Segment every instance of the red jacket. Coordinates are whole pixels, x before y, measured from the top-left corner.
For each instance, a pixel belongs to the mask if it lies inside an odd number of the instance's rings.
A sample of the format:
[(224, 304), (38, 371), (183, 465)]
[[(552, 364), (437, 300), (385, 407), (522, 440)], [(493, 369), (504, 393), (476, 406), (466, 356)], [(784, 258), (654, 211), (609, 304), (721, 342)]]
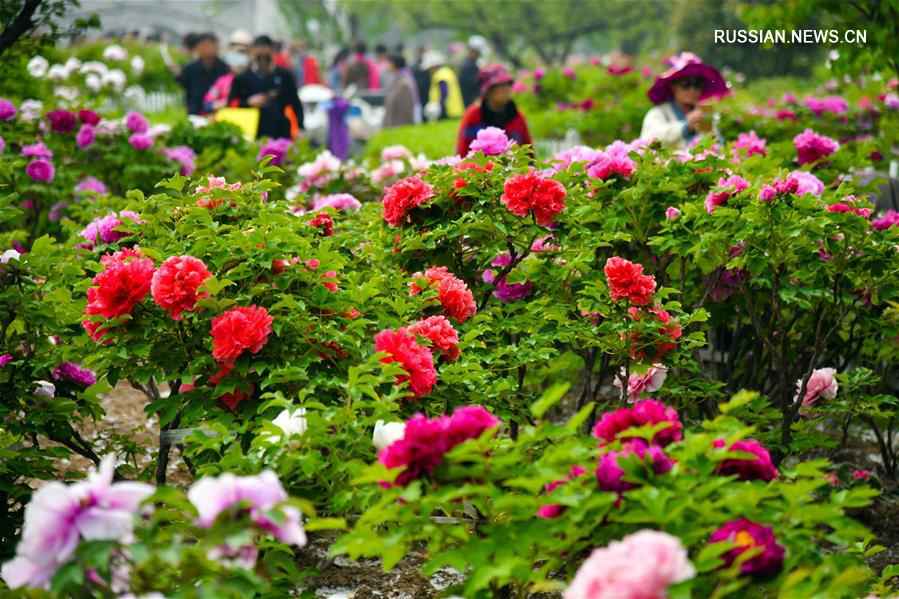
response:
[(482, 110), (481, 103), (477, 102), (468, 107), (461, 120), (457, 141), (456, 153), (463, 157), (467, 155), (471, 144), (476, 138), (478, 131), (490, 126), (496, 126), (502, 128), (510, 138), (520, 145), (531, 145), (532, 141), (525, 119), (512, 102), (504, 115), (484, 114), (488, 111)]

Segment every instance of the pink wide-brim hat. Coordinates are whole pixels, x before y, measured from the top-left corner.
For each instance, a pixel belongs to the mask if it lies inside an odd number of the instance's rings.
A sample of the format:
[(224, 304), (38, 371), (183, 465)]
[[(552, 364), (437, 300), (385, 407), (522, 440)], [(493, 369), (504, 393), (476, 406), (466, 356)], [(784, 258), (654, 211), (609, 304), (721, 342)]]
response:
[(721, 74), (713, 67), (702, 62), (696, 54), (685, 52), (670, 58), (668, 62), (670, 68), (656, 78), (648, 93), (649, 99), (656, 105), (670, 101), (673, 97), (670, 85), (673, 81), (689, 77), (698, 76), (706, 80), (706, 84), (700, 96), (700, 101), (712, 97), (719, 97), (729, 93), (729, 88)]
[(477, 80), (482, 98), (486, 96), (490, 89), (498, 85), (511, 84), (514, 82), (514, 78), (501, 64), (491, 64), (481, 68), (477, 76)]

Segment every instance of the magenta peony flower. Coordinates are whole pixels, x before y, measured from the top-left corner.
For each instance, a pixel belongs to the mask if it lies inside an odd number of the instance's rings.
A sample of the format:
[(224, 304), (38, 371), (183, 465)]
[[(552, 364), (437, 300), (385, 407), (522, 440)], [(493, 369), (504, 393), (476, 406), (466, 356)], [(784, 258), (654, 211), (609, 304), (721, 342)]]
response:
[(48, 220), (51, 222), (57, 222), (61, 221), (68, 207), (68, 203), (64, 201), (55, 202), (48, 213)]
[(869, 479), (872, 475), (871, 471), (860, 469), (856, 469), (853, 473), (852, 478), (855, 480), (860, 480), (865, 481)]
[(575, 79), (576, 78), (576, 74), (572, 67), (568, 67), (570, 66), (566, 66), (561, 69), (562, 74), (567, 77), (571, 79)]
[(76, 364), (71, 362), (64, 362), (57, 367), (51, 376), (55, 380), (65, 379), (85, 387), (95, 384), (96, 380), (94, 373), (91, 370), (82, 368)]
[(808, 97), (806, 100), (806, 106), (816, 117), (820, 117), (824, 112), (836, 115), (842, 115), (848, 112), (849, 106), (846, 100), (837, 96), (831, 96), (826, 98), (820, 98)]
[(90, 125), (95, 126), (101, 121), (100, 117), (95, 111), (87, 109), (83, 109), (78, 111), (77, 118), (81, 123)]
[(74, 114), (65, 110), (54, 110), (47, 113), (46, 115), (50, 122), (50, 127), (53, 132), (66, 133), (74, 131), (76, 124), (76, 118)]
[(600, 152), (587, 167), (587, 173), (589, 177), (604, 180), (616, 175), (624, 179), (629, 179), (631, 175), (635, 172), (637, 164), (628, 155), (619, 153), (615, 154)]
[(52, 163), (45, 159), (39, 158), (29, 163), (26, 169), (26, 173), (35, 181), (49, 182), (53, 180), (55, 173)]
[(95, 137), (95, 132), (93, 127), (88, 124), (83, 124), (76, 136), (76, 143), (80, 149), (85, 149), (89, 147), (94, 143)]
[(578, 570), (573, 580), (563, 595), (563, 599), (664, 599), (668, 596), (667, 588), (695, 577), (695, 570), (688, 558), (687, 551), (678, 538), (662, 532), (645, 529), (619, 540), (611, 542), (608, 547), (595, 549)]
[(88, 176), (77, 185), (75, 187), (75, 191), (82, 192), (88, 191), (93, 192), (99, 195), (106, 195), (108, 191), (105, 185), (99, 180), (92, 176)]
[(775, 187), (771, 185), (765, 184), (760, 190), (758, 196), (760, 200), (765, 201), (772, 201), (776, 197), (777, 193)]
[(13, 361), (13, 356), (9, 354), (4, 354), (0, 355), (0, 367), (6, 366), (8, 364)]
[(126, 115), (125, 123), (128, 130), (135, 134), (145, 134), (149, 128), (149, 123), (145, 116), (138, 112), (132, 112)]
[[(735, 457), (724, 460), (718, 463), (717, 473), (724, 475), (735, 475), (741, 480), (757, 480), (770, 481), (778, 477), (777, 470), (772, 461), (769, 453), (758, 441), (751, 439), (746, 439), (735, 442), (728, 448), (728, 452), (737, 452), (753, 454), (754, 458)], [(717, 448), (723, 448), (725, 444), (724, 440), (718, 439), (712, 445)]]
[(798, 154), (798, 162), (800, 165), (813, 163), (824, 157), (836, 152), (840, 146), (838, 142), (828, 137), (817, 134), (812, 129), (808, 128), (802, 133), (795, 136), (793, 140)]
[(54, 481), (43, 486), (33, 495), (26, 509), (22, 536), (16, 551), (16, 557), (2, 566), (2, 578), (12, 588), (28, 587), (49, 589), (50, 580), (57, 570), (70, 559), (81, 540), (97, 540), (126, 541), (131, 537), (135, 515), (141, 503), (155, 491), (151, 485), (134, 482), (112, 483), (114, 464), (112, 456), (107, 456), (101, 463), (98, 470), (90, 472), (86, 480), (69, 486)]
[[(659, 364), (651, 367), (643, 374), (631, 373), (628, 379), (627, 399), (630, 403), (643, 398), (645, 394), (652, 393), (660, 389), (667, 376), (667, 368)], [(616, 376), (613, 381), (613, 385), (619, 389), (621, 388), (621, 380)]]
[(641, 460), (657, 474), (663, 474), (670, 471), (674, 463), (664, 452), (661, 448), (655, 445), (648, 446), (643, 440), (635, 440), (625, 444), (621, 451), (609, 451), (601, 456), (595, 473), (600, 490), (620, 493), (637, 487), (637, 485), (624, 480), (624, 471), (618, 463), (621, 458)]
[(668, 426), (657, 432), (652, 439), (652, 443), (663, 447), (682, 438), (682, 426), (677, 411), (660, 402), (651, 399), (636, 402), (632, 407), (619, 409), (613, 412), (607, 412), (602, 415), (600, 420), (594, 427), (593, 436), (609, 443), (620, 438), (625, 441), (634, 440), (630, 437), (620, 437), (621, 433), (627, 429), (669, 422)]
[(809, 172), (796, 170), (790, 173), (790, 179), (795, 179), (797, 182), (796, 189), (794, 193), (801, 196), (807, 193), (811, 193), (819, 197), (823, 192), (825, 187), (822, 181)]
[(188, 146), (178, 146), (171, 148), (167, 148), (163, 151), (167, 159), (181, 164), (180, 174), (184, 176), (189, 176), (196, 168), (195, 162), (196, 156), (195, 152)]
[(136, 133), (131, 135), (128, 139), (129, 144), (134, 148), (138, 150), (145, 150), (152, 146), (153, 142), (152, 138), (144, 134)]
[(741, 564), (740, 571), (744, 574), (751, 575), (758, 574), (765, 575), (778, 573), (782, 568), (785, 550), (782, 546), (778, 544), (771, 528), (760, 525), (744, 518), (740, 518), (727, 523), (712, 533), (709, 543), (729, 541), (738, 545), (721, 556), (729, 567), (740, 554), (751, 548), (760, 548), (761, 552)]
[(494, 283), (496, 288), (492, 293), (493, 296), (498, 298), (502, 303), (506, 304), (524, 299), (530, 292), (533, 284), (529, 280), (522, 283), (508, 283), (506, 276), (496, 279), (501, 270), (510, 264), (511, 258), (510, 253), (504, 253), (496, 257), (491, 263), (492, 266), (499, 267), (496, 271), (489, 269), (485, 270), (482, 274), (482, 280), (486, 283)]
[[(569, 474), (566, 479), (555, 481), (546, 485), (545, 490), (546, 494), (550, 494), (555, 489), (569, 481), (581, 475), (587, 473), (585, 469), (579, 466), (572, 466)], [(541, 518), (548, 519), (559, 517), (565, 510), (565, 506), (554, 504), (548, 504), (538, 508), (537, 516)]]
[(665, 217), (666, 215), (666, 220), (673, 220), (680, 216), (681, 212), (677, 207), (669, 206), (666, 210)]
[(504, 130), (497, 127), (487, 127), (478, 131), (475, 141), (472, 142), (469, 148), (469, 157), (479, 151), (486, 155), (498, 155), (506, 153), (515, 143), (509, 139)]
[(14, 104), (8, 100), (4, 98), (0, 98), (0, 121), (8, 121), (14, 118), (17, 113), (17, 110)]
[(21, 156), (25, 157), (49, 159), (53, 157), (53, 153), (42, 141), (31, 145), (23, 146), (21, 152)]
[[(835, 377), (836, 371), (834, 368), (824, 368), (814, 370), (807, 384), (806, 391), (802, 401), (803, 407), (812, 407), (820, 398), (829, 399), (835, 399), (838, 389), (838, 383)], [(794, 397), (794, 402), (798, 399), (802, 384), (802, 378), (797, 381), (797, 393)]]
[(882, 216), (872, 220), (871, 225), (874, 230), (885, 230), (895, 225), (899, 224), (899, 212), (891, 210)]
[(292, 142), (289, 138), (275, 138), (273, 139), (268, 139), (261, 147), (256, 159), (261, 162), (266, 156), (272, 156), (269, 165), (280, 165), (286, 158), (288, 149)]
[(379, 462), (389, 468), (406, 467), (395, 480), (395, 485), (403, 486), (427, 473), (432, 472), (442, 461), (443, 454), (466, 440), (477, 438), (486, 430), (498, 427), (502, 423), (482, 406), (467, 406), (455, 410), (452, 416), (443, 416), (433, 419), (429, 419), (419, 412), (406, 423), (404, 436), (390, 445), (379, 453)]

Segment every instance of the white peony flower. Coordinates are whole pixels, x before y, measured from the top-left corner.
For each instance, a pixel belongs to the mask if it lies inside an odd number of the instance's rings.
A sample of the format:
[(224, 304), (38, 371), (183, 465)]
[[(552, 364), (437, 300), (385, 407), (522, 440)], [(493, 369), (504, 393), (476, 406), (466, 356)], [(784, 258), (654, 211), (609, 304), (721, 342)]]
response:
[[(296, 434), (301, 436), (307, 431), (306, 409), (302, 407), (294, 409), (285, 409), (271, 422), (283, 431), (284, 436), (288, 438)], [(272, 443), (276, 443), (280, 441), (281, 437), (277, 435), (268, 435), (267, 440)]]
[(47, 78), (55, 80), (63, 80), (68, 78), (70, 73), (63, 64), (53, 64), (47, 73)]
[(56, 388), (54, 384), (47, 381), (41, 380), (37, 380), (37, 387), (33, 394), (34, 397), (40, 397), (49, 399), (54, 397)]
[(188, 119), (191, 124), (196, 128), (201, 128), (206, 126), (210, 123), (207, 118), (197, 115), (188, 115)]
[(82, 64), (79, 70), (82, 74), (90, 73), (94, 73), (100, 76), (106, 74), (109, 70), (108, 66), (104, 63), (99, 61), (89, 61)]
[(128, 55), (126, 50), (118, 44), (111, 44), (104, 49), (103, 54), (104, 59), (111, 61), (123, 61), (127, 59)]
[(395, 442), (403, 438), (405, 433), (405, 423), (401, 422), (390, 422), (386, 423), (382, 420), (378, 420), (375, 425), (372, 440), (374, 446), (380, 451), (385, 449)]
[(69, 75), (76, 71), (81, 67), (82, 63), (80, 60), (73, 56), (68, 58), (64, 65)]
[(43, 104), (41, 101), (34, 99), (27, 99), (20, 104), (19, 109), (19, 118), (25, 121), (32, 121), (41, 117), (43, 108)]
[(116, 91), (120, 92), (123, 90), (126, 83), (126, 76), (123, 71), (114, 68), (102, 76), (102, 81), (104, 85), (109, 85)]
[(14, 260), (19, 261), (21, 256), (19, 252), (14, 249), (8, 249), (0, 255), (0, 263), (4, 264), (8, 264), (10, 260)]
[(131, 66), (132, 72), (135, 76), (139, 76), (143, 72), (145, 65), (145, 60), (140, 56), (136, 55), (131, 58)]
[(34, 57), (28, 62), (27, 69), (30, 75), (36, 78), (42, 78), (46, 76), (49, 65), (48, 61), (42, 56), (39, 55)]
[(95, 73), (91, 73), (87, 74), (85, 78), (85, 83), (86, 87), (92, 91), (96, 92), (100, 91), (102, 86), (102, 82), (100, 76)]
[(65, 86), (59, 86), (54, 89), (54, 95), (71, 102), (76, 100), (80, 96), (78, 89), (73, 87)]

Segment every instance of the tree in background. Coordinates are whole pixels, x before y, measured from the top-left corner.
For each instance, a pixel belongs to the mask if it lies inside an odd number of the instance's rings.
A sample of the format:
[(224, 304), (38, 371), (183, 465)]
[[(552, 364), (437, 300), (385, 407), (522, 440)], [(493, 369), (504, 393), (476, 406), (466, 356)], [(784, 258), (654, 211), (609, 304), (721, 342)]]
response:
[(779, 2), (743, 2), (741, 13), (753, 28), (803, 29), (823, 27), (828, 29), (849, 30), (863, 30), (867, 32), (866, 44), (841, 44), (835, 47), (839, 55), (834, 62), (835, 68), (842, 72), (854, 72), (878, 70), (890, 70), (894, 76), (899, 76), (899, 0), (786, 0)]
[(0, 32), (0, 56), (21, 39), (23, 43), (22, 51), (26, 53), (47, 44), (53, 43), (60, 38), (71, 37), (79, 34), (88, 28), (99, 27), (99, 20), (95, 14), (85, 20), (76, 20), (69, 28), (64, 28), (57, 22), (71, 9), (80, 7), (79, 0), (3, 0), (0, 4), (0, 22), (4, 28)]
[[(802, 45), (792, 44), (772, 45), (715, 43), (715, 30), (744, 30), (752, 28), (742, 16), (742, 4), (736, 0), (712, 1), (678, 0), (674, 16), (674, 27), (678, 48), (696, 53), (703, 59), (721, 68), (728, 67), (750, 78), (774, 76), (807, 76), (823, 59), (826, 48), (820, 45)], [(818, 21), (810, 16), (808, 27), (813, 28), (818, 27)], [(769, 28), (785, 28), (782, 23)]]

